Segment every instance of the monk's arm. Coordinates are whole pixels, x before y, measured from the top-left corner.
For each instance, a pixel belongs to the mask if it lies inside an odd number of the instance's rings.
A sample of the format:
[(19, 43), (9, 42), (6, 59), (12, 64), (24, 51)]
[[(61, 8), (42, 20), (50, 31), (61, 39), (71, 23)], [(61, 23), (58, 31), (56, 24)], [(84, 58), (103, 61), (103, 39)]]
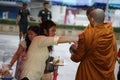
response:
[(85, 40), (84, 36), (81, 36), (81, 37), (78, 42), (78, 46), (76, 50), (71, 56), (71, 60), (75, 62), (80, 62), (82, 59), (84, 55), (86, 50), (85, 49)]

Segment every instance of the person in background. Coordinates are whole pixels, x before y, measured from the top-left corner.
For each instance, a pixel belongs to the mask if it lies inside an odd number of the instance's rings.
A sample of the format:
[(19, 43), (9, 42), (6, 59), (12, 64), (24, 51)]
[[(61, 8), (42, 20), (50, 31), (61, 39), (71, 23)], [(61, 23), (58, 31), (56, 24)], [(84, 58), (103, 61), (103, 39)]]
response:
[(19, 45), (18, 49), (17, 50), (13, 56), (9, 64), (10, 67), (12, 67), (17, 60), (17, 62), (15, 74), (15, 78), (18, 80), (20, 80), (21, 73), (23, 68), (24, 63), (26, 59), (26, 53), (31, 42), (33, 38), (39, 34), (39, 27), (37, 26), (30, 26), (28, 29), (27, 35), (26, 35), (25, 39), (20, 42)]
[(75, 80), (115, 80), (114, 70), (116, 61), (117, 49), (117, 47), (115, 35), (111, 24), (109, 23), (104, 23), (105, 15), (104, 11), (101, 9), (94, 9), (94, 10), (90, 12), (88, 18), (90, 22), (92, 29), (86, 28), (83, 33), (82, 32), (79, 36), (78, 45), (75, 52), (71, 55), (71, 60), (75, 62), (80, 62), (80, 64), (77, 71)]
[(23, 7), (19, 10), (18, 15), (16, 20), (16, 24), (19, 25), (19, 37), (21, 41), (21, 38), (25, 38), (26, 32), (27, 34), (28, 24), (28, 16), (31, 20), (33, 18), (30, 14), (29, 10), (27, 8), (27, 3), (23, 3), (22, 6)]
[(42, 75), (44, 74), (44, 72), (46, 64), (46, 60), (47, 60), (50, 54), (53, 50), (53, 45), (59, 44), (62, 43), (76, 42), (76, 40), (71, 38), (67, 38), (62, 36), (61, 37), (59, 36), (55, 36), (56, 34), (55, 35), (56, 29), (56, 25), (53, 21), (49, 20), (46, 21), (43, 21), (40, 25), (40, 35), (34, 38), (32, 41), (31, 45), (29, 47), (27, 54), (27, 58), (25, 63), (24, 66), (22, 73), (22, 77), (21, 75), (22, 79), (20, 80), (40, 80), (41, 78), (43, 79), (43, 76), (45, 76), (44, 78), (46, 78), (46, 80), (51, 80), (51, 77), (50, 79), (49, 74)]
[(72, 13), (72, 10), (68, 10), (68, 13), (66, 17), (66, 24), (69, 25), (75, 25), (75, 14)]
[(39, 23), (41, 23), (46, 20), (51, 20), (52, 18), (52, 14), (50, 10), (48, 9), (49, 5), (49, 3), (48, 2), (44, 2), (43, 7), (44, 5), (44, 9), (40, 10), (38, 14), (38, 19)]

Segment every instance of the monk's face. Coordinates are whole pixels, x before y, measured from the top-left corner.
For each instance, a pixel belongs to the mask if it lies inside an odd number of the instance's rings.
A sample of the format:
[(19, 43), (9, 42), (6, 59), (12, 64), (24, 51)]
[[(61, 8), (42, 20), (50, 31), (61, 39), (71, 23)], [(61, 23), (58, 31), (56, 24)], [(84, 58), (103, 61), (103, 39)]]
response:
[(88, 20), (90, 21), (90, 15), (87, 15)]
[(94, 27), (94, 19), (92, 17), (92, 13), (91, 13), (88, 15), (87, 16), (91, 26)]

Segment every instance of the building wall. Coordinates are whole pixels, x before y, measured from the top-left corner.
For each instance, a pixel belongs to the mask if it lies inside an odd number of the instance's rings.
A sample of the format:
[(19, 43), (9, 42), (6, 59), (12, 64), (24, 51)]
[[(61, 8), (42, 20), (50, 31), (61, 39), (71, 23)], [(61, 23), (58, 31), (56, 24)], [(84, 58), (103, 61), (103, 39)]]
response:
[(63, 24), (64, 23), (64, 19), (66, 8), (65, 6), (57, 6), (55, 5), (50, 7), (52, 8), (50, 9), (52, 13), (52, 20), (60, 24)]
[[(5, 18), (16, 19), (17, 14), (20, 7), (21, 6), (23, 5), (19, 3), (14, 4), (16, 3), (13, 4), (15, 5), (8, 4), (10, 5), (6, 4), (6, 6), (4, 3), (4, 5), (0, 3), (0, 18)], [(64, 19), (67, 6), (66, 8), (66, 6), (62, 6), (52, 5), (50, 3), (50, 6), (49, 10), (51, 10), (52, 14), (52, 20), (57, 23), (60, 24), (64, 24)], [(43, 9), (43, 2), (31, 2), (33, 3), (29, 3), (28, 6), (29, 9), (32, 16), (33, 16), (35, 21), (38, 21), (38, 14), (41, 9)], [(89, 22), (85, 13), (85, 10), (83, 10), (83, 13), (76, 14), (76, 20), (75, 25), (80, 25), (87, 26)], [(120, 10), (116, 10), (112, 13), (111, 20), (111, 21), (114, 27), (119, 27), (120, 25), (120, 17), (119, 13), (120, 15)]]
[(0, 6), (0, 18), (6, 19), (10, 18), (11, 19), (16, 19), (16, 17), (18, 13), (18, 11), (20, 7), (14, 6), (1, 5)]
[[(53, 19), (52, 17), (53, 21), (54, 21), (60, 24), (64, 24), (64, 20), (67, 6), (66, 8), (66, 6), (61, 6), (51, 5), (53, 6), (49, 9), (53, 12), (52, 13)], [(80, 14), (76, 14), (75, 25), (80, 25), (87, 26), (89, 22), (85, 13), (86, 13), (84, 9), (83, 12), (82, 10)]]
[(43, 3), (41, 2), (35, 3), (37, 2), (32, 2), (34, 3), (30, 3), (28, 6), (28, 10), (29, 9), (32, 16), (33, 16), (34, 20), (38, 21), (38, 14), (41, 9), (43, 9)]

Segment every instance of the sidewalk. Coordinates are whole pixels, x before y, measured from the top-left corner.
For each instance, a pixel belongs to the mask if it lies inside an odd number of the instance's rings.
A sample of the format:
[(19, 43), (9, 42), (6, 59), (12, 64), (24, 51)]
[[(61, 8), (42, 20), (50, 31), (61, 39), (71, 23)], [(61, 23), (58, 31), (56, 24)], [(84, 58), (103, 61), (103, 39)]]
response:
[[(79, 63), (75, 63), (70, 60), (70, 57), (71, 55), (69, 51), (69, 48), (71, 44), (60, 44), (56, 46), (54, 46), (54, 51), (52, 55), (56, 57), (59, 56), (64, 60), (65, 65), (63, 66), (59, 66), (58, 75), (58, 79), (56, 80), (75, 80), (75, 75), (77, 70), (78, 64)], [(15, 52), (18, 46), (19, 42), (19, 36), (17, 35), (6, 35), (0, 34), (0, 64), (1, 64), (3, 60), (3, 56), (5, 56), (5, 62), (8, 63), (9, 63), (9, 62), (11, 58)], [(117, 75), (118, 69), (118, 65), (119, 67), (118, 63), (116, 63), (115, 72), (115, 76)], [(13, 66), (14, 71), (15, 71), (15, 67), (16, 65)], [(119, 42), (118, 47), (120, 47), (120, 43)]]
[[(74, 80), (75, 75), (77, 68), (78, 64), (74, 63), (70, 60), (70, 54), (68, 49), (69, 49), (70, 44), (61, 44), (54, 47), (55, 48), (53, 53), (52, 55), (56, 57), (60, 56), (64, 61), (65, 65), (63, 66), (59, 66), (58, 75), (58, 79), (56, 80)], [(4, 34), (0, 35), (0, 64), (4, 63), (3, 62), (3, 56), (5, 59), (5, 63), (8, 64), (13, 55), (17, 49), (19, 42), (19, 36), (15, 35), (2, 35)], [(14, 64), (13, 69), (15, 71), (16, 64), (15, 66)], [(68, 77), (69, 76), (71, 77)]]

